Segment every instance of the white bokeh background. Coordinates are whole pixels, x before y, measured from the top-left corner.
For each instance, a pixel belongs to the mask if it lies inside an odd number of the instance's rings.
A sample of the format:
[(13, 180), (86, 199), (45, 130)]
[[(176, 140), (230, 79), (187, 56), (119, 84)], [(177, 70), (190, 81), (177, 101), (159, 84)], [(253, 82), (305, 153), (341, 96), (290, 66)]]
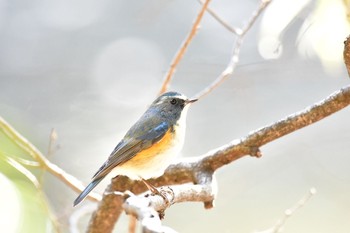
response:
[[(43, 152), (47, 151), (50, 128), (56, 128), (60, 148), (50, 160), (86, 183), (104, 161), (125, 132), (137, 119), (157, 94), (169, 64), (192, 24), (200, 6), (195, 0), (163, 1), (158, 0), (144, 1), (20, 1), (0, 0), (0, 114)], [(197, 156), (237, 138), (245, 136), (251, 131), (311, 105), (349, 83), (347, 72), (341, 61), (343, 41), (350, 32), (342, 1), (294, 1), (276, 0), (247, 35), (242, 48), (239, 65), (233, 76), (221, 86), (193, 106), (188, 115), (186, 143), (181, 156)], [(188, 203), (172, 206), (166, 213), (165, 223), (180, 232), (235, 232), (248, 233), (269, 228), (313, 186), (318, 190), (317, 195), (288, 221), (283, 232), (345, 233), (350, 231), (350, 156), (350, 140), (349, 109), (345, 109), (320, 122), (275, 141), (261, 148), (263, 155), (261, 159), (246, 157), (220, 169), (217, 173), (219, 191), (215, 209), (205, 210), (201, 203)], [(199, 31), (177, 70), (170, 88), (192, 96), (212, 82), (225, 67), (231, 52), (234, 36), (206, 14)], [(77, 194), (48, 174), (45, 178), (45, 191), (65, 232), (69, 232), (69, 217), (78, 210), (71, 207)], [(246, 22), (259, 1), (224, 1), (212, 1), (211, 7), (230, 24), (239, 26)], [(123, 218), (117, 227), (122, 232), (126, 230), (127, 219)], [(81, 230), (86, 228), (88, 217), (84, 217), (79, 224)], [(95, 190), (102, 192), (109, 181), (105, 181)], [(326, 9), (336, 12), (336, 17), (330, 17)], [(298, 16), (287, 23), (283, 17)], [(86, 200), (80, 208), (92, 205)], [(327, 56), (326, 51), (331, 51), (332, 55)], [(275, 26), (282, 22), (286, 26)], [(286, 7), (287, 2), (294, 7)]]

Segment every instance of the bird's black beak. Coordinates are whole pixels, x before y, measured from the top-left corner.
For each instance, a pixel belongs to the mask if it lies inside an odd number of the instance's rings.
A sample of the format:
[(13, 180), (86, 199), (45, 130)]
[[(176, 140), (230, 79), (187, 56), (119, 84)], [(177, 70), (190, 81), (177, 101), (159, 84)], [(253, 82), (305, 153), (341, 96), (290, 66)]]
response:
[(187, 99), (185, 103), (187, 104), (185, 105), (196, 102), (198, 99), (189, 99), (188, 100)]

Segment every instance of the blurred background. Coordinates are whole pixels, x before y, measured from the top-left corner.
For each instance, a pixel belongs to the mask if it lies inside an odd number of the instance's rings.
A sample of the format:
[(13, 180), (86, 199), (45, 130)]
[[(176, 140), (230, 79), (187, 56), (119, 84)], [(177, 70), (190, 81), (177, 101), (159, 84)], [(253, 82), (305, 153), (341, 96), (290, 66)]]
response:
[[(179, 0), (117, 1), (108, 0), (42, 1), (0, 0), (0, 115), (44, 153), (48, 153), (50, 133), (53, 127), (58, 135), (49, 157), (51, 161), (86, 184), (124, 134), (143, 112), (158, 93), (164, 76), (174, 55), (188, 32), (200, 8), (198, 1)], [(239, 65), (230, 79), (196, 104), (189, 110), (186, 140), (182, 156), (197, 156), (247, 134), (251, 131), (280, 119), (317, 102), (350, 82), (342, 60), (343, 41), (350, 32), (346, 1), (336, 0), (300, 1), (274, 0), (246, 36), (241, 52)], [(317, 123), (275, 141), (261, 148), (263, 158), (245, 157), (221, 169), (216, 173), (219, 190), (214, 209), (204, 210), (202, 203), (177, 204), (167, 210), (164, 223), (180, 232), (231, 232), (250, 233), (270, 228), (283, 216), (285, 210), (295, 204), (312, 187), (317, 188), (317, 194), (285, 224), (283, 233), (297, 232), (340, 233), (350, 232), (350, 143), (350, 109), (347, 108)], [(52, 175), (30, 168), (31, 172), (42, 180), (44, 194), (40, 193), (28, 179), (2, 159), (0, 163), (0, 224), (5, 232), (54, 232), (57, 227), (51, 222), (54, 217), (61, 232), (84, 232), (92, 212), (97, 204), (86, 201), (74, 209), (71, 205), (77, 194)], [(222, 72), (229, 60), (235, 36), (206, 13), (199, 30), (178, 68), (170, 88), (191, 96), (202, 90)], [(231, 25), (240, 27), (247, 22), (260, 1), (214, 0), (209, 6)], [(0, 156), (30, 158), (20, 150), (0, 131)], [(124, 215), (115, 229), (119, 232), (126, 232), (128, 219)], [(105, 180), (95, 191), (102, 193), (109, 181)]]

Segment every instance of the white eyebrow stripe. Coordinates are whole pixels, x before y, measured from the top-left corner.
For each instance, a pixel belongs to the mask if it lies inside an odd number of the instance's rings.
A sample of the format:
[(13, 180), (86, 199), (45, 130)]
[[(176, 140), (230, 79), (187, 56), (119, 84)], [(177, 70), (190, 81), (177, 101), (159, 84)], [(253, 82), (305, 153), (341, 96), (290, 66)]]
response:
[(160, 102), (164, 102), (164, 100), (169, 99), (176, 98), (184, 100), (187, 100), (187, 97), (183, 95), (178, 95), (180, 96), (164, 96), (160, 98), (157, 104), (162, 103)]

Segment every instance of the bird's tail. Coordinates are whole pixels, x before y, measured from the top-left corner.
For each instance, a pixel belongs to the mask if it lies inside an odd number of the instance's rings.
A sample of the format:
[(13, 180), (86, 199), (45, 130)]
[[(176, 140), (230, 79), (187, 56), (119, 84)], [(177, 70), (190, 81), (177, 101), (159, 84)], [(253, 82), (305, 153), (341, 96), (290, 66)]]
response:
[(79, 203), (85, 199), (85, 198), (92, 190), (93, 189), (102, 181), (103, 177), (102, 177), (100, 178), (99, 178), (91, 182), (82, 192), (79, 196), (75, 199), (73, 207), (74, 206), (75, 206), (79, 204)]

